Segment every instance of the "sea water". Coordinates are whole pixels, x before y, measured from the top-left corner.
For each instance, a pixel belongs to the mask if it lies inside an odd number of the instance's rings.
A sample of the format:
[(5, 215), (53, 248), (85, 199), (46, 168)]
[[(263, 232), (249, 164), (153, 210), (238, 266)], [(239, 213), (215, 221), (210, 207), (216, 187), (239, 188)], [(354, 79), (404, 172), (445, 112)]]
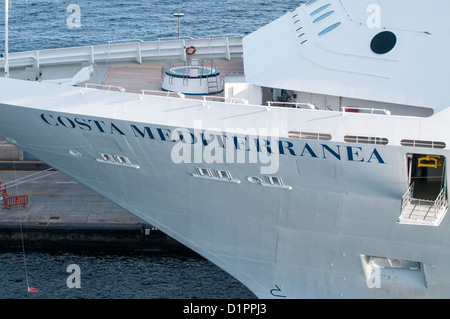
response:
[[(256, 298), (251, 292), (236, 280), (208, 261), (196, 255), (169, 254), (144, 252), (111, 252), (97, 251), (91, 247), (90, 251), (31, 251), (27, 249), (23, 252), (21, 246), (16, 249), (0, 252), (0, 298), (5, 299), (37, 298), (42, 299), (231, 299)], [(35, 293), (28, 292), (28, 287), (36, 288), (39, 292)]]
[(174, 38), (178, 36), (178, 18), (174, 17), (173, 13), (180, 12), (185, 14), (180, 20), (181, 36), (186, 37), (201, 38), (212, 36), (235, 34), (245, 35), (252, 32), (279, 17), (288, 11), (295, 9), (302, 1), (284, 0), (274, 0), (270, 1), (260, 0), (170, 0), (97, 0), (93, 1), (85, 0), (62, 1), (54, 0), (12, 0), (10, 11), (9, 28), (9, 52), (34, 50), (63, 47), (104, 44), (110, 41), (133, 40), (139, 39), (145, 41), (169, 38)]

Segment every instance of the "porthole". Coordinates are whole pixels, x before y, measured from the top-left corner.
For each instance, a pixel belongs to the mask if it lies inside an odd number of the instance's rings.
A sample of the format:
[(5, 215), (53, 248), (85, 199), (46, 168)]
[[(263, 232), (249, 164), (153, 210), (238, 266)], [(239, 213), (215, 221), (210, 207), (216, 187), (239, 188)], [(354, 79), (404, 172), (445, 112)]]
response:
[(370, 46), (372, 51), (377, 54), (384, 54), (390, 52), (395, 46), (397, 42), (397, 38), (395, 34), (389, 31), (383, 31), (374, 36), (374, 37), (371, 42)]
[(82, 157), (82, 154), (79, 152), (75, 150), (69, 150), (68, 153), (73, 156), (76, 157)]
[(253, 176), (249, 176), (248, 178), (247, 176), (247, 180), (251, 183), (256, 183), (261, 184), (262, 182), (262, 180), (258, 177)]

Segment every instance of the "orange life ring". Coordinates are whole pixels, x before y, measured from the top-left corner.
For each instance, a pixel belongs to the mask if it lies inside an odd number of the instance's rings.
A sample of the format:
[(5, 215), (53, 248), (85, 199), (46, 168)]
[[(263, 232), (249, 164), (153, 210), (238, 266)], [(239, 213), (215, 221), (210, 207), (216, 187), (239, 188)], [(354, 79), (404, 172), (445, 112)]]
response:
[(188, 46), (190, 47), (186, 48), (186, 52), (188, 55), (192, 55), (196, 52), (196, 48), (193, 46)]

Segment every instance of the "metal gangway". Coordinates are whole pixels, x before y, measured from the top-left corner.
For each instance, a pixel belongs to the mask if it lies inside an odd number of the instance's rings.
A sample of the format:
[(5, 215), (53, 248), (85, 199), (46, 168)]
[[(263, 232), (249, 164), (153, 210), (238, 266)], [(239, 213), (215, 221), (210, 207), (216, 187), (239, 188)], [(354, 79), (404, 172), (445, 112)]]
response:
[(414, 189), (414, 181), (409, 187), (407, 191), (402, 198), (402, 205), (401, 214), (398, 220), (399, 223), (404, 224), (409, 224), (438, 226), (444, 217), (448, 209), (448, 204), (446, 186), (443, 187), (435, 200), (417, 199), (413, 197)]

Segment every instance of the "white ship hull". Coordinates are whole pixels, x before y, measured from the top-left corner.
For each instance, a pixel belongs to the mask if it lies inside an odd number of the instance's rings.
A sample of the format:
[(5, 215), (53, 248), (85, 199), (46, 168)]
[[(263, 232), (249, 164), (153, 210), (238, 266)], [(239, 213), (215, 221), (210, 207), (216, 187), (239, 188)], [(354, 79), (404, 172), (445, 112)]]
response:
[[(236, 134), (227, 127), (236, 119), (244, 118), (261, 132), (274, 122), (287, 129), (293, 124), (310, 128), (328, 121), (331, 131), (352, 130), (361, 119), (361, 115), (339, 114), (330, 119), (327, 111), (305, 110), (252, 106), (242, 109), (239, 105), (211, 102), (206, 105), (194, 100), (144, 96), (141, 100), (138, 95), (77, 88), (64, 88), (61, 93), (66, 99), (54, 98), (54, 108), (27, 107), (1, 105), (0, 133), (21, 148), (152, 224), (230, 273), (248, 287), (259, 297), (297, 298), (450, 297), (449, 244), (446, 240), (449, 220), (444, 218), (439, 227), (401, 224), (398, 220), (402, 203), (401, 199), (408, 187), (406, 154), (418, 151), (405, 147), (301, 140), (276, 136), (271, 140), (273, 161), (279, 160), (276, 174), (261, 174), (261, 167), (269, 168), (268, 161), (261, 163), (264, 146), (272, 136), (257, 136), (250, 134)], [(203, 148), (200, 161), (195, 163), (193, 147), (192, 162), (174, 163), (174, 146), (189, 147), (188, 135), (184, 129), (185, 143), (176, 140), (170, 133), (186, 128), (198, 138), (195, 147), (227, 135), (232, 144), (230, 149), (222, 148), (226, 152), (234, 150), (237, 157), (244, 144), (235, 144), (234, 136), (242, 136), (251, 142), (246, 146), (246, 160), (220, 161), (218, 156), (209, 165), (205, 160), (208, 151)], [(365, 273), (365, 260), (370, 256), (419, 262), (420, 269), (386, 269), (394, 273), (373, 279)], [(14, 86), (29, 92), (38, 89), (39, 95), (55, 88), (51, 85), (12, 81)], [(200, 177), (197, 167), (229, 171), (231, 179)], [(250, 182), (247, 177), (260, 177), (263, 184), (267, 184), (265, 175), (282, 177), (283, 188)], [(128, 157), (129, 164), (111, 164), (99, 158), (99, 154)], [(396, 132), (385, 131), (385, 136), (398, 133), (398, 127), (412, 127), (408, 122), (415, 119), (397, 118), (395, 122)], [(369, 115), (374, 126), (390, 120), (387, 116)], [(420, 125), (431, 127), (444, 120), (440, 117), (423, 120)], [(119, 103), (104, 103), (108, 96), (122, 99)], [(170, 114), (176, 111), (179, 122), (174, 125)], [(279, 139), (292, 143), (289, 148), (280, 146)], [(8, 88), (10, 81), (1, 79), (1, 88)], [(250, 154), (256, 154), (257, 163), (249, 162)], [(446, 150), (433, 150), (437, 154), (446, 156)], [(225, 110), (230, 120), (226, 120), (219, 110)], [(374, 287), (367, 281), (374, 280)], [(413, 131), (403, 133), (413, 135)]]
[[(404, 1), (379, 1), (387, 14), (408, 10), (403, 16), (386, 14), (386, 27), (369, 28), (359, 21), (366, 21), (364, 5), (374, 8), (370, 1), (331, 1), (327, 4), (312, 0), (244, 39), (244, 62), (246, 83), (234, 82), (224, 86), (225, 102), (174, 97), (118, 92), (0, 78), (0, 136), (140, 217), (227, 271), (261, 298), (450, 298), (450, 254), (446, 162), (450, 146), (448, 78), (448, 33), (442, 19), (425, 20), (421, 10), (437, 11), (427, 4), (411, 7)], [(16, 68), (34, 65), (22, 75), (35, 80), (45, 66), (49, 72), (58, 68), (58, 63), (119, 63), (131, 59), (139, 64), (176, 57), (189, 64), (184, 47), (195, 43), (148, 43), (19, 54), (9, 64)], [(199, 57), (232, 59), (240, 56), (240, 39), (226, 39), (212, 45), (211, 39), (196, 42)], [(450, 9), (448, 2), (438, 1), (441, 6)], [(271, 102), (261, 106), (268, 94)]]

